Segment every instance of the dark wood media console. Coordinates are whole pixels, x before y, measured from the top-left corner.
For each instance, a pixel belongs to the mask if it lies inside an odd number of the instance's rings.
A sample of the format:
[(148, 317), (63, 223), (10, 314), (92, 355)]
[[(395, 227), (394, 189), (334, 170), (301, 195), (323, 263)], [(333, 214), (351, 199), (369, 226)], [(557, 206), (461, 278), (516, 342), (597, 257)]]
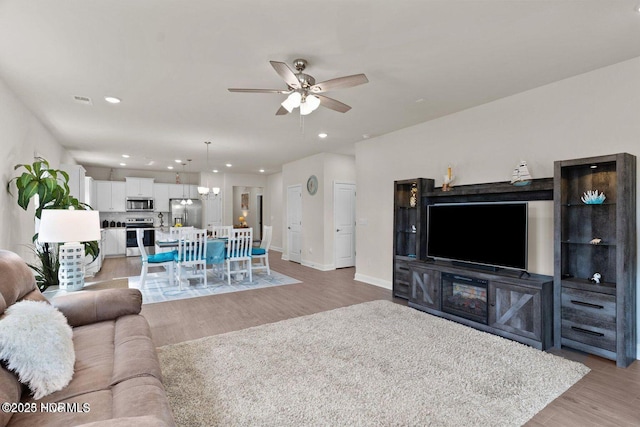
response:
[[(493, 272), (455, 266), (445, 262), (415, 261), (398, 261), (398, 267), (405, 269), (409, 288), (408, 306), (491, 333), (523, 343), (542, 350), (550, 348), (553, 344), (553, 277), (534, 274), (521, 278), (519, 272), (508, 270)], [(443, 288), (454, 285), (455, 298), (467, 294), (466, 298), (473, 306), (474, 312), (466, 315), (464, 309), (447, 306), (448, 300), (452, 299), (451, 291), (447, 294), (443, 293)], [(485, 314), (483, 319), (476, 309), (484, 303)]]

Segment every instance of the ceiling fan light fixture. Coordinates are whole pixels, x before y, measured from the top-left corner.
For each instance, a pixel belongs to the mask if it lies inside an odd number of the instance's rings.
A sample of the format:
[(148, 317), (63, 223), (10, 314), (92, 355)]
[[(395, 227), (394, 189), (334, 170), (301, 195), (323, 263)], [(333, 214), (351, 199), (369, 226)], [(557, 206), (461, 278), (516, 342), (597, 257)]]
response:
[(303, 115), (307, 115), (314, 111), (319, 107), (320, 103), (320, 99), (316, 96), (312, 95), (308, 95), (305, 100), (306, 101), (301, 104), (300, 105), (300, 114)]
[(294, 91), (287, 98), (281, 105), (290, 113), (296, 108), (300, 106), (301, 104), (302, 96), (300, 92)]

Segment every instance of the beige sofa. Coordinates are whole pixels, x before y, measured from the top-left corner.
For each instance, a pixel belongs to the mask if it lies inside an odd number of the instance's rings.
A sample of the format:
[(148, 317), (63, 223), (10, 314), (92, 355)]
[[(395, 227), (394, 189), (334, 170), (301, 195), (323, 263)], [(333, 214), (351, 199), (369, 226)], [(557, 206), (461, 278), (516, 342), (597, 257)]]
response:
[[(124, 426), (176, 426), (161, 381), (160, 367), (147, 320), (140, 315), (142, 299), (140, 292), (134, 289), (106, 289), (66, 295), (53, 299), (52, 303), (63, 313), (73, 330), (73, 345), (76, 357), (73, 377), (68, 386), (45, 397), (38, 401), (34, 401), (28, 389), (18, 381), (16, 375), (6, 369), (4, 363), (0, 367), (0, 404), (21, 402), (23, 411), (11, 412), (0, 411), (0, 426), (84, 426), (89, 427)], [(0, 250), (0, 316), (10, 306), (20, 300), (46, 300), (36, 286), (33, 273), (21, 258), (13, 252)], [(66, 411), (53, 412), (57, 406), (52, 403), (80, 403), (80, 406), (66, 405)], [(28, 407), (38, 409), (34, 412), (24, 412), (25, 403), (37, 403)]]

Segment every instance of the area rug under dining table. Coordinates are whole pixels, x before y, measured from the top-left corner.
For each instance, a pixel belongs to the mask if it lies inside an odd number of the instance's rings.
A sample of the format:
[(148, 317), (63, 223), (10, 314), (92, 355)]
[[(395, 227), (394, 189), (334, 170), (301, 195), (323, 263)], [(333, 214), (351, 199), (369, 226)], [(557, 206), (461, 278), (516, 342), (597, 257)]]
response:
[(387, 301), (375, 301), (158, 348), (166, 391), (178, 426), (327, 426), (348, 425), (371, 426), (520, 426), (589, 372), (589, 368), (579, 363)]
[(269, 275), (265, 271), (253, 272), (251, 282), (246, 276), (240, 280), (233, 278), (229, 284), (212, 270), (208, 270), (207, 277), (207, 285), (196, 279), (185, 280), (181, 290), (177, 282), (172, 287), (164, 273), (151, 273), (147, 275), (144, 286), (140, 285), (140, 276), (129, 277), (129, 287), (140, 289), (143, 297), (143, 304), (163, 302), (180, 299), (192, 298), (233, 292), (300, 283), (298, 280), (275, 271), (272, 268)]

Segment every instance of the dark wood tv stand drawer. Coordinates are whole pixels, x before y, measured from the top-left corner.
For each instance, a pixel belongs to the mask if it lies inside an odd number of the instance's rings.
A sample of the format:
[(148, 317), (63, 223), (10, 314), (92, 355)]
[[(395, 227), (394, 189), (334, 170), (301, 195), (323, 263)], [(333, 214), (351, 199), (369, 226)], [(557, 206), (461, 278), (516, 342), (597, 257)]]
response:
[(612, 295), (564, 287), (562, 292), (561, 311), (561, 331), (563, 342), (570, 343), (566, 340), (603, 349), (614, 353), (616, 349), (616, 297)]

